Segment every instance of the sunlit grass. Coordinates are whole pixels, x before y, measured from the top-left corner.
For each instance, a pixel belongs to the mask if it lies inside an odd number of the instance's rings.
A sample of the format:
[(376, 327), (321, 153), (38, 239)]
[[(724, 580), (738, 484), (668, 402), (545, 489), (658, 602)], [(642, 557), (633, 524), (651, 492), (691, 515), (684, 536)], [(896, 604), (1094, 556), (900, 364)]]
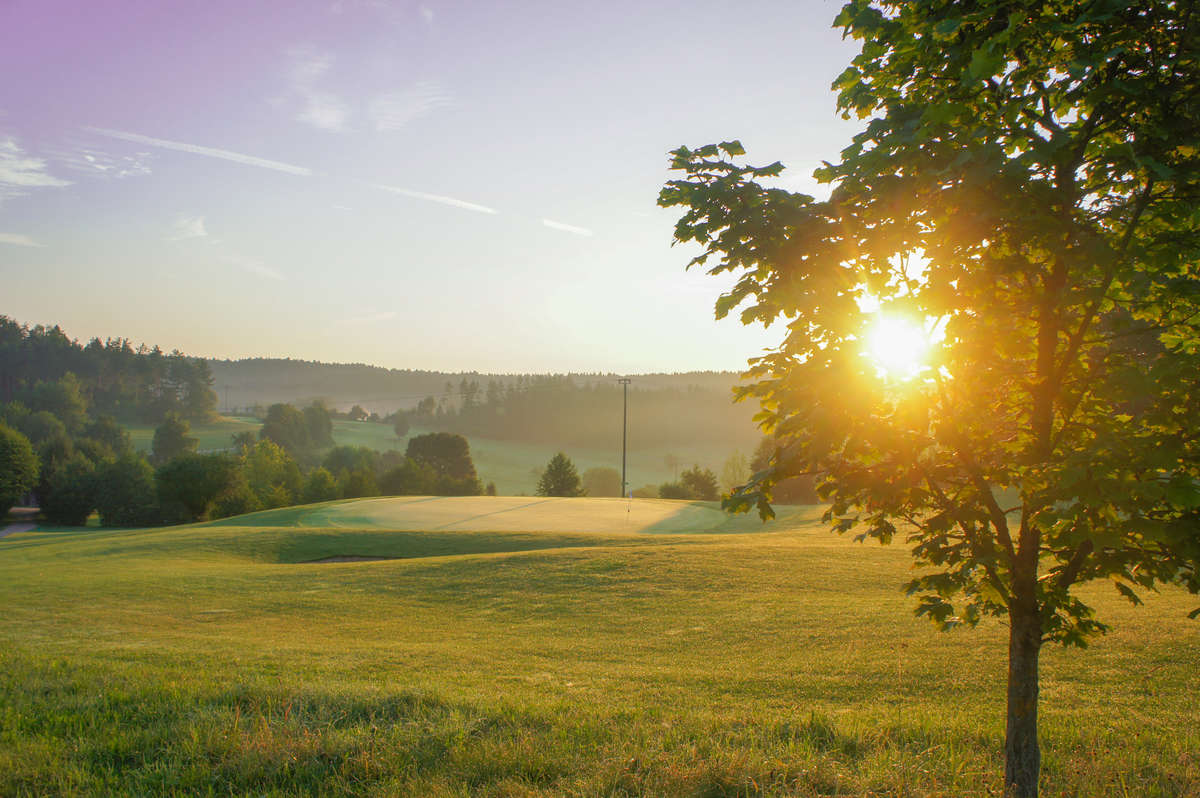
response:
[[(34, 533), (0, 543), (0, 794), (469, 795), (998, 795), (1001, 768), (1005, 629), (994, 623), (976, 631), (941, 634), (911, 616), (912, 605), (896, 588), (908, 575), (908, 557), (900, 547), (860, 546), (803, 519), (761, 530), (748, 524), (735, 534), (589, 535), (572, 532), (438, 532), (205, 525), (161, 530)], [(1097, 587), (1089, 596), (1117, 630), (1085, 652), (1048, 650), (1044, 656), (1043, 723), (1047, 795), (1196, 795), (1200, 782), (1198, 627), (1182, 618), (1193, 602), (1172, 591), (1134, 609)], [(345, 564), (299, 564), (338, 551), (403, 559)]]

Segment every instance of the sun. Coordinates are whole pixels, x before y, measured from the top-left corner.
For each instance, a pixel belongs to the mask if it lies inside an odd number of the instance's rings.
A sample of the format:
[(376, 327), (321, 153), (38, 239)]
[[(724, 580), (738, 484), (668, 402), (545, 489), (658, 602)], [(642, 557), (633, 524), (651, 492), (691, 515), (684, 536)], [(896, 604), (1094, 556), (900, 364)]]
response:
[(927, 360), (931, 343), (930, 336), (923, 326), (903, 317), (893, 316), (880, 316), (866, 334), (864, 354), (872, 360), (882, 373), (894, 378), (905, 380), (913, 378), (929, 367)]

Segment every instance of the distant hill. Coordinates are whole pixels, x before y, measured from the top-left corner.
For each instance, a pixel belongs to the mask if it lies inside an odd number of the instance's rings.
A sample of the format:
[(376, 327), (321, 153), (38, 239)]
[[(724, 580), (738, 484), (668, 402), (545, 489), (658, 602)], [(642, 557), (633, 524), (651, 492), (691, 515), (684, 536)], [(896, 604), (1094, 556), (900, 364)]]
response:
[[(462, 381), (475, 382), (484, 390), (491, 381), (507, 388), (543, 375), (521, 374), (490, 374), (475, 372), (448, 372), (385, 368), (361, 363), (341, 364), (279, 358), (251, 358), (238, 360), (207, 360), (222, 410), (247, 409), (257, 405), (285, 402), (301, 405), (320, 398), (331, 408), (347, 411), (354, 403), (381, 415), (414, 408), (425, 397), (458, 396)], [(631, 390), (687, 389), (707, 391), (729, 396), (738, 378), (737, 372), (719, 371), (632, 375)], [(613, 384), (620, 375), (612, 374), (579, 373), (566, 375), (580, 385)]]

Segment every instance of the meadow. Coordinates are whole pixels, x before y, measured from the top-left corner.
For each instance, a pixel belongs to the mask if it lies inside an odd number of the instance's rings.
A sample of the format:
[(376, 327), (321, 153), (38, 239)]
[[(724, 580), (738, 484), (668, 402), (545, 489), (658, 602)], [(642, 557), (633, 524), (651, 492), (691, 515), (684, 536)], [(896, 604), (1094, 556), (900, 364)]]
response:
[[(789, 508), (772, 524), (725, 516), (712, 504), (644, 500), (415, 499), (407, 496), (288, 508), (207, 524), (148, 530), (40, 529), (0, 539), (0, 795), (511, 796), (1000, 795), (1006, 631), (998, 622), (944, 634), (912, 615), (913, 603), (896, 588), (911, 572), (903, 546), (859, 545), (820, 526), (818, 507)], [(1100, 584), (1083, 592), (1115, 630), (1084, 651), (1047, 648), (1043, 657), (1044, 794), (1054, 796), (1200, 796), (1200, 626), (1184, 619), (1196, 599), (1170, 590), (1135, 609)], [(357, 562), (312, 562), (332, 557), (392, 558)]]
[[(469, 437), (473, 460), (482, 483), (494, 482), (501, 495), (531, 495), (535, 492), (538, 476), (558, 449), (549, 445)], [(719, 474), (723, 463), (733, 452), (708, 444), (679, 444), (668, 450), (658, 447), (643, 448), (631, 440), (627, 458), (628, 483), (633, 489), (650, 483), (656, 485), (677, 479), (678, 471), (699, 464)], [(397, 438), (391, 425), (335, 419), (333, 423), (333, 437), (337, 445), (362, 446), (382, 452), (390, 450), (404, 451), (410, 437), (430, 432), (426, 428), (413, 427), (404, 439)], [(192, 425), (190, 436), (197, 438), (199, 451), (212, 451), (230, 447), (233, 435), (242, 432), (257, 433), (262, 424), (256, 417), (222, 416), (210, 423)], [(620, 440), (616, 439), (612, 448), (607, 450), (580, 448), (567, 451), (580, 474), (590, 467), (610, 467), (621, 470)], [(134, 444), (139, 451), (150, 452), (155, 428), (154, 424), (126, 424)], [(673, 469), (666, 464), (666, 454), (674, 454), (679, 459), (679, 469)], [(749, 457), (751, 452), (743, 450), (742, 455)]]

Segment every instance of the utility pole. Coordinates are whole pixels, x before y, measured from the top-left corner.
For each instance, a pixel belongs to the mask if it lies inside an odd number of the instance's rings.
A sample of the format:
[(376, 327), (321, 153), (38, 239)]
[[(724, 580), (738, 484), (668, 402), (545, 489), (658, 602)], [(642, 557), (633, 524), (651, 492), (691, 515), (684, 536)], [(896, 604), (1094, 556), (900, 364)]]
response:
[(619, 378), (617, 381), (623, 385), (623, 418), (622, 441), (622, 498), (627, 497), (626, 462), (627, 426), (627, 390), (631, 380), (630, 378)]

